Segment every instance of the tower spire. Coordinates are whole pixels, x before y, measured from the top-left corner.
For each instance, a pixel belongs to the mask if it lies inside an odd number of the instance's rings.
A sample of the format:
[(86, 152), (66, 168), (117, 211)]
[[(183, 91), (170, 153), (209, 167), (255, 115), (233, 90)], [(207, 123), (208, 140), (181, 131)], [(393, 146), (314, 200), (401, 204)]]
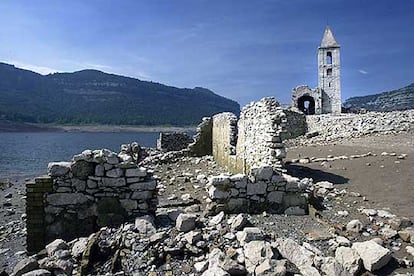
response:
[(336, 41), (332, 32), (329, 25), (327, 25), (325, 30), (321, 44), (322, 49), (323, 48), (332, 47), (339, 47), (339, 45)]

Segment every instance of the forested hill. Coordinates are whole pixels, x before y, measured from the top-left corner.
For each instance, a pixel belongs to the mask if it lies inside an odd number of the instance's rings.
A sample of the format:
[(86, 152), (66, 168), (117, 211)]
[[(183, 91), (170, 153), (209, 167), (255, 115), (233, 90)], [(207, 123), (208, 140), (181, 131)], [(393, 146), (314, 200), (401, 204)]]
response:
[(202, 117), (212, 115), (216, 113), (227, 111), (239, 114), (240, 107), (238, 103), (218, 95), (207, 89), (197, 87), (193, 89), (179, 88), (117, 75), (109, 74), (95, 70), (85, 70), (72, 73), (55, 73), (44, 76), (27, 70), (20, 69), (8, 64), (0, 63), (0, 120), (8, 120), (18, 122), (64, 124), (99, 124), (122, 125), (193, 125), (199, 123)]
[(363, 108), (369, 111), (390, 111), (399, 110), (414, 109), (414, 83), (410, 85), (396, 90), (377, 94), (359, 97), (352, 97), (345, 101), (344, 107), (351, 110), (357, 110)]

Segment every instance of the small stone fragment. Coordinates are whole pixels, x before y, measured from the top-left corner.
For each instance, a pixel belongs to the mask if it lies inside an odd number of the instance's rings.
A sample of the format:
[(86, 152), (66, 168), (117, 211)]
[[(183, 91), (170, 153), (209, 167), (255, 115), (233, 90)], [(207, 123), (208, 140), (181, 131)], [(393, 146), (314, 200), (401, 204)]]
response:
[(359, 220), (353, 220), (349, 222), (346, 226), (346, 230), (349, 231), (353, 232), (358, 233), (362, 231), (363, 225)]
[(178, 231), (183, 232), (188, 232), (194, 229), (195, 227), (195, 225), (196, 215), (192, 214), (188, 214), (182, 213), (178, 215), (176, 222), (176, 227)]

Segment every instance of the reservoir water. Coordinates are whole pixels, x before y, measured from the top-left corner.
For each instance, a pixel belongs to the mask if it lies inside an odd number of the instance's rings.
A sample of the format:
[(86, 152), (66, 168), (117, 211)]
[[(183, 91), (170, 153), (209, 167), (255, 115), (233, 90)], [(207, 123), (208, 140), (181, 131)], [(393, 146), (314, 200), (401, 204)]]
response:
[(38, 132), (36, 133), (0, 133), (0, 181), (6, 179), (17, 179), (47, 174), (47, 164), (52, 161), (69, 161), (74, 155), (79, 153), (86, 149), (101, 149), (106, 148), (116, 152), (120, 152), (120, 145), (137, 141), (141, 146), (150, 147), (156, 147), (156, 140), (159, 136), (159, 132), (122, 132), (110, 133), (100, 132), (96, 133), (84, 132)]

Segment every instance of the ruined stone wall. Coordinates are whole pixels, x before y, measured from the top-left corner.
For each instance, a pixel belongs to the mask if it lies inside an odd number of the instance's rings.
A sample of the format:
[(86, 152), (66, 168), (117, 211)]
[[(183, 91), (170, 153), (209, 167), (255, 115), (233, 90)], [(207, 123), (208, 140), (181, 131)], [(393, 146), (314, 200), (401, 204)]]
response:
[(248, 105), (242, 109), (239, 121), (233, 113), (221, 113), (213, 116), (212, 133), (212, 139), (213, 155), (216, 162), (230, 171), (234, 173), (249, 173), (251, 166), (257, 166), (268, 165), (277, 170), (282, 170), (282, 160), (286, 154), (281, 135), (286, 124), (286, 116), (283, 111), (278, 102), (271, 98), (264, 98), (258, 102)]
[[(275, 213), (296, 214), (305, 214), (307, 210), (307, 198), (305, 190), (307, 186), (311, 185), (311, 180), (305, 179), (301, 181), (284, 173), (282, 161), (286, 154), (282, 138), (287, 122), (287, 117), (277, 101), (272, 98), (264, 98), (258, 102), (248, 105), (242, 109), (239, 121), (233, 113), (221, 113), (213, 116), (212, 133), (213, 157), (218, 164), (225, 167), (235, 175), (229, 176), (221, 175), (210, 178), (207, 186), (210, 202), (208, 210), (213, 213), (224, 211), (230, 213), (237, 213), (241, 212), (256, 213), (264, 211)], [(292, 136), (305, 131), (306, 122), (303, 114), (290, 110), (289, 114), (292, 119), (291, 124), (295, 126), (298, 133), (290, 132)]]
[(242, 212), (253, 213), (259, 213), (265, 211), (271, 213), (283, 213), (291, 215), (302, 215), (307, 213), (307, 201), (306, 188), (312, 185), (311, 179), (304, 179), (300, 180), (289, 175), (273, 171), (272, 167), (268, 166), (262, 167), (252, 167), (250, 175), (241, 174), (237, 174), (230, 176), (223, 175), (211, 177), (207, 186), (210, 202), (207, 208), (212, 213), (216, 213), (223, 211), (230, 213), (238, 213)]
[(308, 132), (318, 132), (319, 136), (314, 138), (320, 140), (322, 139), (327, 141), (340, 139), (343, 138), (349, 138), (378, 133), (397, 133), (401, 131), (406, 131), (414, 128), (414, 110), (408, 110), (404, 111), (384, 112), (369, 112), (365, 114), (350, 114), (330, 115), (306, 116), (306, 119), (308, 127)]
[(189, 145), (189, 151), (191, 155), (195, 156), (199, 156), (199, 157), (207, 155), (212, 155), (212, 118), (210, 117), (204, 117), (201, 123), (197, 126), (196, 133), (194, 137), (194, 142)]
[(237, 131), (237, 117), (233, 113), (225, 112), (213, 116), (212, 129), (212, 151), (215, 161), (220, 165), (227, 168), (231, 171), (236, 170), (236, 153)]
[(143, 213), (154, 213), (157, 205), (157, 181), (152, 177), (152, 172), (142, 167), (137, 166), (132, 156), (124, 152), (117, 154), (108, 150), (87, 150), (75, 156), (71, 162), (53, 162), (48, 165), (48, 177), (36, 178), (34, 182), (28, 183), (26, 187), (27, 193), (27, 226), (28, 238), (27, 243), (29, 250), (35, 251), (42, 248), (46, 243), (58, 238), (70, 240), (76, 237), (88, 235), (103, 226), (117, 226), (129, 219)]
[(292, 89), (292, 106), (301, 110), (304, 111), (304, 106), (300, 106), (300, 100), (308, 100), (308, 101), (312, 99), (314, 107), (313, 108), (314, 114), (321, 114), (322, 112), (322, 92), (320, 88), (311, 89), (309, 86), (305, 85), (301, 85)]
[(304, 135), (308, 130), (306, 118), (305, 114), (294, 108), (290, 108), (288, 109), (284, 109), (283, 111), (286, 115), (286, 125), (285, 130), (286, 131), (281, 134), (282, 140), (284, 140), (298, 137), (299, 136)]
[(272, 98), (264, 98), (264, 99), (246, 106), (242, 109), (238, 125), (238, 136), (236, 152), (237, 157), (243, 159), (246, 164), (244, 173), (249, 172), (249, 167), (256, 166), (268, 165), (275, 169), (281, 169), (282, 165), (282, 160), (286, 154), (284, 145), (282, 141), (281, 135), (286, 125), (286, 116), (283, 111), (278, 102)]
[(187, 148), (189, 144), (193, 142), (193, 140), (188, 134), (184, 133), (160, 133), (160, 135), (158, 139), (157, 140), (157, 149), (163, 151), (178, 151)]

